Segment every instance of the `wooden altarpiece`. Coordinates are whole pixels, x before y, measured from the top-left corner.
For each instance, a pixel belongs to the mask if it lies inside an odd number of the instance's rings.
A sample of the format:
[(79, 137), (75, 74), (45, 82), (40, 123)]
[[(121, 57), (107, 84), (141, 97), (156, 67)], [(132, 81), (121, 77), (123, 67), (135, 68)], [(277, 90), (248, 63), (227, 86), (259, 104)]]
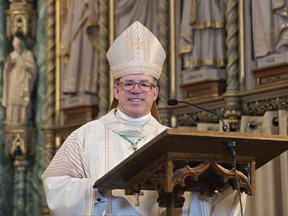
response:
[(184, 201), (183, 195), (185, 191), (195, 191), (211, 197), (214, 193), (220, 193), (231, 186), (236, 190), (235, 175), (232, 157), (222, 144), (228, 141), (233, 141), (236, 145), (237, 165), (236, 172), (239, 182), (241, 192), (244, 192), (249, 195), (254, 195), (255, 191), (255, 170), (287, 150), (288, 148), (288, 140), (287, 136), (242, 133), (234, 132), (222, 132), (196, 131), (180, 129), (167, 129), (118, 165), (94, 183), (94, 188), (111, 189), (124, 189), (126, 195), (134, 195), (138, 193), (142, 190), (157, 190), (159, 196), (157, 200), (160, 207), (165, 207), (169, 216), (177, 216), (182, 214), (182, 208)]

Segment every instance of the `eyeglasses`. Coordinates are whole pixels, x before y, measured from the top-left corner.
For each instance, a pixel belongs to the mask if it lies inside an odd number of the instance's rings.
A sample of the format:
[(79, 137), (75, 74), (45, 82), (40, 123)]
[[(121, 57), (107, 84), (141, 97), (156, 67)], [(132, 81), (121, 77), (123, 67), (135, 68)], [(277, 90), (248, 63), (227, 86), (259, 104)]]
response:
[(122, 81), (124, 82), (119, 82), (120, 86), (121, 86), (122, 90), (127, 91), (131, 91), (135, 86), (137, 84), (139, 88), (142, 92), (149, 92), (153, 89), (151, 88), (157, 87), (153, 84), (148, 82), (140, 82), (136, 83), (138, 82), (126, 81)]

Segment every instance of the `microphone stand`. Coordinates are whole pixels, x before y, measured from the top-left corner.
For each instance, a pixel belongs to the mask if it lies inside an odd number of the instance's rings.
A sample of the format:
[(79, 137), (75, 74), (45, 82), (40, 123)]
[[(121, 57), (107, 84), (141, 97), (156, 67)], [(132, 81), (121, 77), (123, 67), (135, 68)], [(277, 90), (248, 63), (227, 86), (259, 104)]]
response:
[(236, 145), (235, 141), (229, 140), (230, 139), (223, 141), (223, 147), (224, 145), (225, 149), (229, 151), (233, 161), (234, 172), (234, 176), (236, 184), (237, 192), (240, 204), (240, 210), (241, 216), (243, 216), (243, 207), (242, 203), (240, 187), (239, 180), (237, 174), (237, 168), (236, 170), (237, 164), (236, 153), (235, 149)]
[[(237, 164), (236, 153), (235, 149), (236, 145), (235, 141), (229, 140), (225, 140), (223, 143), (224, 148), (229, 151), (233, 161), (234, 173), (234, 177), (236, 182), (237, 192), (239, 198), (240, 206), (241, 216), (243, 216), (243, 207), (242, 203), (240, 187), (239, 180), (237, 174), (237, 168), (236, 170)], [(176, 105), (179, 103), (183, 103), (193, 107), (211, 114), (216, 115), (221, 122), (222, 124), (222, 128), (223, 132), (229, 132), (229, 128), (224, 121), (220, 114), (211, 111), (193, 104), (185, 101), (180, 101), (176, 99), (171, 99), (167, 101), (168, 106), (169, 105)]]

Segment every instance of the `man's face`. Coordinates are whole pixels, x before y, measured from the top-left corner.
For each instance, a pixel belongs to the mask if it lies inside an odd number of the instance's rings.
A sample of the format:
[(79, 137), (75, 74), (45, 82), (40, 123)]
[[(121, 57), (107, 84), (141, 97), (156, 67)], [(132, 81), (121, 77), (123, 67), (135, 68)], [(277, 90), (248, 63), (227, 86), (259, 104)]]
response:
[[(118, 107), (122, 112), (131, 117), (136, 118), (141, 117), (149, 113), (153, 104), (153, 102), (157, 99), (159, 90), (158, 87), (154, 87), (154, 79), (147, 75), (128, 75), (120, 78), (120, 85), (114, 84), (114, 96), (118, 101)], [(140, 84), (142, 89), (145, 89), (146, 84), (152, 84), (151, 91), (144, 91), (140, 89)], [(132, 90), (126, 90), (130, 88)], [(140, 83), (139, 84), (134, 83)]]

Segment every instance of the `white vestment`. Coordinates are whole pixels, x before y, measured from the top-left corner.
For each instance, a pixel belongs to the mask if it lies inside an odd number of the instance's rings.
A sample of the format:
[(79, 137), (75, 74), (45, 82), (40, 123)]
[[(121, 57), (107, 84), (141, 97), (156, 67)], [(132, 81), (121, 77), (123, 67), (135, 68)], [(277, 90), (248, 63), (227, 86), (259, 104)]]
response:
[[(93, 183), (98, 179), (134, 152), (130, 143), (120, 135), (124, 135), (131, 140), (135, 141), (142, 138), (138, 145), (138, 149), (167, 128), (167, 127), (160, 124), (149, 114), (140, 118), (131, 118), (120, 112), (113, 109), (106, 115), (97, 120), (91, 121), (73, 132), (69, 136), (57, 152), (55, 156), (42, 176), (46, 198), (51, 215), (118, 215), (142, 215), (146, 216), (155, 215), (165, 215), (165, 208), (159, 208), (157, 201), (158, 196), (156, 191), (143, 191), (145, 194), (140, 196), (140, 206), (135, 206), (135, 197), (125, 195), (123, 190), (112, 190), (112, 196), (109, 192), (102, 195), (95, 189), (93, 189)], [(204, 215), (224, 215), (223, 211), (227, 212), (227, 215), (238, 215), (239, 207), (235, 214), (229, 214), (230, 209), (236, 210), (231, 206), (235, 206), (234, 194), (226, 192), (227, 195), (209, 198), (196, 194), (185, 193), (185, 203), (183, 207), (183, 215), (195, 215), (199, 216)], [(219, 214), (212, 214), (211, 210), (218, 212)], [(190, 203), (193, 208), (189, 208)], [(217, 208), (214, 207), (217, 202)]]

